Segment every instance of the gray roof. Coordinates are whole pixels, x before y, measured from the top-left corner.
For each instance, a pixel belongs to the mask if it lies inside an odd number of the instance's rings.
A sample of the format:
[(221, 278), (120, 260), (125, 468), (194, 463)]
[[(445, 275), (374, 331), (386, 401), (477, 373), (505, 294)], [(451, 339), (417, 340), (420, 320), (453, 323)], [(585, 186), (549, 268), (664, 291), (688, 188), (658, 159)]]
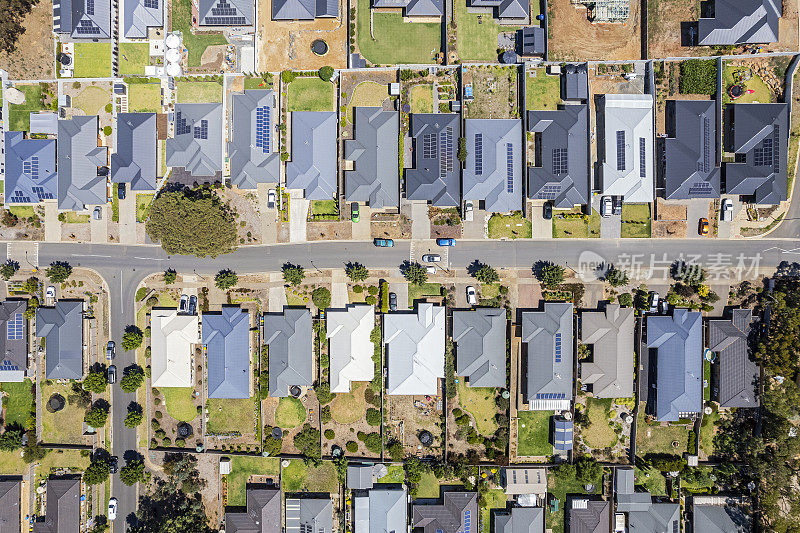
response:
[(599, 398), (631, 398), (635, 395), (633, 390), (634, 356), (633, 352), (634, 336), (634, 308), (622, 308), (616, 304), (608, 304), (603, 312), (582, 312), (581, 339), (583, 344), (591, 344), (593, 348), (593, 362), (581, 362), (581, 379), (583, 383), (592, 385), (593, 396)]
[(352, 490), (367, 489), (371, 489), (374, 484), (373, 477), (374, 465), (370, 464), (356, 464), (352, 463), (347, 465), (346, 476), (346, 487)]
[(507, 325), (505, 308), (479, 308), (472, 311), (453, 311), (452, 337), (457, 346), (456, 353), (456, 375), (466, 377), (470, 387), (506, 387), (506, 331)]
[(354, 533), (388, 533), (395, 532), (402, 533), (406, 532), (408, 519), (407, 512), (407, 499), (405, 487), (397, 488), (381, 488), (375, 487), (368, 491), (366, 496), (357, 495), (354, 499)]
[(287, 498), (286, 503), (286, 531), (306, 531), (316, 533), (332, 533), (333, 508), (331, 498)]
[(21, 480), (18, 479), (0, 481), (0, 530), (4, 533), (19, 533), (21, 521), (20, 508), (20, 502)]
[(204, 177), (215, 176), (217, 172), (222, 170), (222, 103), (184, 103), (175, 105), (175, 124), (174, 137), (166, 139), (166, 165), (172, 167), (182, 167), (194, 177)]
[[(522, 341), (527, 348), (526, 355), (525, 402), (531, 405), (531, 410), (545, 410), (568, 409), (573, 396), (573, 304), (546, 302), (543, 311), (522, 312)], [(556, 350), (559, 344), (560, 351)]]
[(403, 8), (403, 15), (408, 17), (415, 16), (430, 17), (443, 16), (444, 12), (444, 0), (372, 0), (372, 8)]
[(41, 522), (34, 522), (34, 533), (78, 533), (80, 528), (80, 502), (81, 490), (79, 478), (60, 478), (51, 476), (46, 482), (46, 511), (45, 520)]
[(124, 37), (131, 39), (142, 39), (147, 37), (149, 27), (163, 27), (163, 6), (159, 0), (150, 0), (146, 4), (144, 0), (123, 0), (124, 18)]
[(665, 195), (666, 199), (716, 198), (720, 196), (720, 169), (716, 162), (716, 118), (715, 101), (679, 100), (667, 102), (667, 110), (672, 112), (671, 128), (665, 141)]
[(562, 85), (562, 95), (565, 100), (588, 100), (588, 75), (586, 63), (568, 64), (563, 68)]
[(598, 113), (598, 129), (604, 140), (598, 145), (602, 167), (602, 194), (607, 195), (623, 196), (626, 203), (648, 203), (653, 201), (654, 180), (653, 147), (654, 142), (653, 119), (653, 97), (649, 94), (601, 94), (601, 103)]
[(571, 208), (588, 202), (589, 176), (588, 148), (588, 107), (586, 104), (568, 105), (554, 111), (528, 111), (528, 131), (537, 134), (537, 153), (541, 154), (539, 159), (541, 166), (528, 166), (528, 197), (535, 199), (551, 200), (556, 208)]
[(656, 372), (656, 390), (651, 389), (656, 398), (655, 405), (656, 418), (660, 421), (677, 421), (683, 413), (699, 413), (702, 408), (702, 318), (700, 312), (693, 312), (686, 309), (674, 309), (672, 316), (647, 316), (647, 345), (649, 349), (657, 351)]
[(78, 300), (58, 300), (54, 307), (39, 307), (36, 311), (36, 336), (45, 338), (46, 353), (45, 358), (45, 370), (47, 379), (81, 379), (83, 375), (83, 317), (82, 312), (83, 302)]
[(280, 174), (279, 134), (277, 130), (278, 118), (276, 111), (276, 93), (271, 90), (248, 90), (232, 95), (231, 131), (227, 148), (230, 164), (231, 184), (243, 189), (256, 189), (259, 183), (278, 183)]
[(30, 122), (29, 133), (44, 134), (57, 135), (58, 131), (58, 115), (54, 112), (30, 112), (29, 117)]
[(282, 532), (281, 523), (281, 490), (277, 488), (246, 488), (246, 512), (225, 512), (225, 531), (231, 533), (278, 533)]
[(524, 0), (469, 0), (468, 7), (490, 7), (494, 8), (494, 17), (502, 19), (525, 19), (529, 17), (530, 9), (530, 3)]
[(616, 508), (617, 512), (623, 512), (648, 511), (652, 503), (652, 495), (648, 492), (635, 492), (635, 473), (633, 467), (617, 467), (615, 470), (614, 490), (617, 504)]
[(4, 175), (5, 183), (5, 198), (7, 204), (26, 204), (37, 203), (45, 199), (55, 199), (58, 193), (58, 180), (56, 170), (56, 141), (52, 139), (23, 139), (23, 132), (13, 131), (6, 131), (5, 136), (5, 171)]
[(569, 533), (610, 533), (610, 502), (597, 500), (588, 500), (587, 506), (576, 506), (576, 501), (583, 500), (574, 498), (570, 502), (570, 508), (568, 514)]
[(275, 0), (272, 4), (272, 20), (311, 20), (318, 17), (338, 17), (339, 13), (339, 2), (336, 0)]
[(754, 203), (775, 205), (787, 199), (788, 108), (787, 103), (749, 104), (733, 104), (725, 108), (731, 110), (734, 135), (731, 151), (745, 158), (743, 162), (725, 162), (726, 193), (753, 197)]
[(752, 359), (749, 347), (748, 338), (753, 330), (753, 324), (754, 318), (750, 309), (733, 309), (731, 319), (720, 319), (710, 320), (708, 332), (709, 340), (709, 349), (718, 353), (720, 374), (719, 381), (719, 402), (722, 407), (759, 407), (759, 402), (757, 395), (757, 382), (760, 374), (758, 364)]
[(23, 300), (6, 300), (0, 304), (0, 370), (5, 377), (4, 381), (13, 376), (15, 381), (22, 381), (27, 370), (28, 358), (28, 321), (24, 318), (23, 314), (28, 304)]
[(98, 146), (98, 116), (77, 116), (70, 120), (59, 120), (57, 149), (58, 157), (58, 210), (82, 210), (88, 205), (100, 205), (107, 203), (107, 180), (105, 176), (98, 176), (98, 168), (108, 165), (108, 149), (104, 146)]
[(478, 529), (478, 496), (476, 492), (443, 492), (443, 503), (434, 505), (416, 503), (412, 505), (412, 528), (423, 528), (424, 533), (455, 533), (464, 532), (473, 528)]
[(698, 24), (698, 44), (703, 45), (731, 45), (749, 43), (769, 43), (779, 41), (779, 19), (782, 14), (782, 5), (781, 0), (715, 0), (714, 18), (700, 18)]
[(337, 188), (337, 148), (336, 144), (337, 134), (337, 121), (335, 112), (291, 112), (292, 144), (291, 160), (286, 165), (286, 188), (291, 189), (303, 189), (305, 198), (313, 200), (320, 199), (330, 199), (335, 196)]
[(546, 34), (544, 28), (537, 26), (526, 26), (517, 31), (517, 47), (520, 51), (522, 55), (528, 56), (533, 55), (541, 55), (545, 54)]
[(502, 512), (494, 515), (494, 533), (544, 533), (544, 509), (540, 507), (514, 507), (508, 512)]
[(111, 0), (61, 0), (54, 10), (54, 14), (59, 16), (54, 18), (54, 32), (68, 34), (74, 39), (94, 39), (103, 40), (111, 38)]
[(255, 17), (255, 3), (251, 0), (198, 0), (199, 24), (205, 26), (246, 26), (253, 25)]
[(709, 505), (703, 504), (704, 505), (693, 504), (693, 531), (705, 533), (747, 533), (751, 530), (749, 519), (742, 509), (736, 506)]
[(553, 448), (558, 451), (571, 451), (573, 448), (573, 444), (574, 426), (572, 421), (557, 417), (554, 421)]
[(312, 327), (312, 320), (310, 310), (303, 308), (287, 308), (281, 313), (265, 313), (264, 318), (264, 343), (269, 344), (269, 395), (273, 397), (286, 397), (289, 393), (289, 388), (294, 385), (311, 387), (313, 380)]
[(419, 303), (415, 312), (392, 313), (384, 315), (383, 321), (384, 339), (388, 369), (387, 394), (394, 395), (420, 395), (424, 394), (435, 395), (438, 389), (438, 378), (444, 378), (445, 318), (445, 308), (428, 303)]
[(674, 533), (679, 530), (680, 518), (680, 503), (651, 503), (646, 510), (629, 512), (628, 516), (629, 530), (633, 533)]
[[(522, 206), (522, 186), (521, 182), (522, 156), (522, 124), (520, 119), (467, 119), (465, 123), (467, 156), (465, 169), (463, 173), (463, 200), (484, 201), (486, 211), (504, 213), (520, 210)], [(477, 155), (475, 151), (480, 151), (482, 155)]]
[(370, 107), (358, 107), (354, 109), (355, 129), (354, 139), (344, 140), (344, 159), (354, 162), (354, 169), (344, 171), (345, 189), (345, 197), (347, 201), (368, 202), (372, 208), (394, 207), (399, 206), (399, 184), (398, 161), (399, 140), (398, 136), (399, 120), (397, 112)]
[(116, 183), (129, 183), (131, 191), (154, 191), (156, 187), (156, 180), (158, 164), (156, 160), (157, 148), (156, 115), (152, 113), (121, 113), (117, 115), (116, 128), (116, 152), (111, 155), (111, 180)]
[(250, 318), (249, 311), (238, 306), (223, 306), (221, 312), (202, 313), (202, 341), (205, 347), (205, 354), (207, 358), (207, 382), (209, 398), (237, 398), (241, 399), (250, 397)]
[(461, 136), (460, 119), (459, 114), (412, 114), (410, 119), (411, 123), (411, 135), (414, 140), (414, 168), (405, 170), (406, 196), (409, 200), (426, 200), (437, 206), (460, 206), (461, 188), (460, 176), (461, 166), (457, 158), (458, 140)]

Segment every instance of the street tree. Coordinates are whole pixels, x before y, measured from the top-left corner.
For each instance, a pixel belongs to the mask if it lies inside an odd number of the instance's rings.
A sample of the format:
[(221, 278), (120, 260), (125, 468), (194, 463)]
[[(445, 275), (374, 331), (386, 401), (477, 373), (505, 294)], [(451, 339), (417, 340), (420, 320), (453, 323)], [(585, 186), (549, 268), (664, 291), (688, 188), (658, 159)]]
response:
[(120, 382), (120, 386), (123, 391), (127, 393), (135, 392), (144, 382), (145, 378), (144, 370), (139, 366), (134, 364), (125, 368), (123, 372), (123, 376)]
[(299, 285), (305, 277), (305, 273), (303, 267), (289, 263), (285, 263), (282, 268), (283, 278), (285, 282), (295, 286)]
[(238, 283), (238, 278), (237, 274), (233, 271), (229, 269), (224, 269), (219, 271), (215, 277), (215, 285), (221, 290), (227, 290), (234, 286)]
[(629, 278), (626, 270), (620, 269), (613, 265), (611, 265), (604, 275), (604, 280), (609, 283), (613, 287), (617, 287), (629, 284)]
[(130, 325), (126, 327), (121, 343), (123, 350), (128, 351), (134, 350), (140, 347), (143, 341), (143, 333), (141, 329), (134, 325)]
[(105, 371), (100, 368), (97, 368), (90, 371), (83, 382), (83, 388), (88, 391), (98, 394), (105, 392), (107, 385), (107, 376)]
[(426, 282), (428, 278), (426, 269), (418, 263), (408, 263), (404, 266), (403, 273), (406, 280), (416, 285), (420, 285)]
[(52, 283), (64, 283), (70, 276), (72, 272), (72, 267), (67, 261), (56, 261), (51, 263), (50, 267), (47, 268), (45, 274)]
[(324, 310), (330, 307), (331, 301), (331, 294), (329, 290), (325, 287), (317, 287), (312, 293), (312, 301), (317, 308), (317, 309)]
[(128, 407), (127, 414), (124, 421), (126, 427), (130, 428), (134, 428), (141, 424), (143, 420), (143, 411), (142, 406), (135, 402), (131, 402)]
[(0, 275), (7, 281), (19, 270), (20, 266), (18, 262), (10, 259), (8, 260), (0, 266)]
[(85, 414), (84, 421), (90, 426), (94, 428), (101, 428), (105, 425), (108, 418), (109, 408), (108, 403), (103, 400), (97, 400)]
[(110, 473), (110, 465), (108, 459), (105, 454), (96, 453), (90, 464), (83, 473), (83, 481), (88, 485), (94, 485), (99, 484), (109, 479)]
[(369, 270), (363, 265), (359, 263), (355, 262), (351, 262), (346, 265), (345, 271), (346, 275), (350, 278), (350, 280), (356, 283), (363, 281), (369, 276)]
[(554, 289), (564, 282), (565, 269), (562, 265), (557, 265), (551, 262), (544, 262), (536, 267), (536, 272), (537, 277), (543, 286), (549, 289)]
[(173, 284), (176, 280), (177, 276), (177, 272), (174, 269), (170, 268), (165, 271), (163, 276), (164, 282), (167, 285)]
[(133, 459), (128, 461), (126, 465), (120, 469), (120, 478), (123, 483), (129, 486), (133, 485), (140, 481), (144, 481), (144, 462), (140, 459)]
[(487, 264), (479, 263), (476, 268), (473, 272), (473, 276), (481, 283), (495, 283), (499, 281), (499, 276), (496, 270)]

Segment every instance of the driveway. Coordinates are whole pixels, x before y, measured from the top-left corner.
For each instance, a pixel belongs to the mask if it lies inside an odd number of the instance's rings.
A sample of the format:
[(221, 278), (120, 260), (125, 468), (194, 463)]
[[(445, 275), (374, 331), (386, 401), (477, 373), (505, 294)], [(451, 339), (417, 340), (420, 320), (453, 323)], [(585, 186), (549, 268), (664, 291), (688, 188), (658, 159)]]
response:
[(412, 239), (430, 239), (430, 221), (428, 217), (428, 207), (427, 202), (421, 201), (413, 201), (411, 204), (411, 208), (412, 226), (411, 231), (412, 235)]
[(370, 222), (371, 214), (371, 210), (369, 206), (363, 205), (359, 205), (359, 223), (352, 223), (352, 239), (358, 241), (368, 241), (372, 239), (371, 234), (371, 226)]
[(331, 308), (344, 308), (349, 302), (349, 298), (347, 288), (347, 278), (343, 271), (337, 270), (332, 274), (331, 297)]
[(617, 239), (621, 237), (621, 214), (611, 214), (609, 217), (601, 217), (600, 239)]
[(108, 238), (108, 219), (111, 214), (107, 204), (99, 206), (101, 210), (100, 218), (96, 220), (94, 216), (94, 208), (91, 208), (90, 221), (90, 236), (92, 244), (103, 244), (107, 242)]
[[(306, 234), (307, 218), (310, 205), (310, 201), (295, 195), (293, 190), (290, 199), (289, 215), (290, 231), (290, 242), (306, 242), (307, 238)], [(302, 194), (302, 191), (295, 191), (299, 194)]]
[(136, 195), (131, 192), (125, 198), (119, 200), (119, 239), (122, 244), (136, 244), (137, 235), (136, 226)]
[(277, 242), (277, 197), (274, 208), (268, 207), (267, 202), (269, 190), (274, 189), (272, 184), (259, 183), (257, 186), (257, 194), (260, 217), (262, 224), (262, 242), (265, 244), (273, 244)]
[(395, 293), (397, 297), (397, 310), (405, 310), (409, 309), (408, 304), (408, 284), (405, 282), (396, 282), (394, 283), (389, 283), (389, 292)]
[(60, 242), (61, 238), (61, 223), (58, 219), (58, 209), (56, 201), (44, 201), (45, 215), (44, 219), (45, 233), (45, 242)]
[(486, 238), (487, 228), (487, 215), (486, 211), (475, 208), (473, 210), (473, 220), (469, 221), (465, 220), (462, 221), (462, 238), (475, 240)]
[(545, 220), (543, 214), (544, 204), (538, 202), (531, 205), (532, 238), (537, 239), (552, 239), (552, 220)]
[[(686, 201), (687, 209), (687, 238), (704, 238), (698, 234), (699, 222), (700, 218), (707, 218), (709, 211), (709, 204), (711, 200), (707, 199), (692, 199)], [(710, 226), (714, 221), (709, 220)]]

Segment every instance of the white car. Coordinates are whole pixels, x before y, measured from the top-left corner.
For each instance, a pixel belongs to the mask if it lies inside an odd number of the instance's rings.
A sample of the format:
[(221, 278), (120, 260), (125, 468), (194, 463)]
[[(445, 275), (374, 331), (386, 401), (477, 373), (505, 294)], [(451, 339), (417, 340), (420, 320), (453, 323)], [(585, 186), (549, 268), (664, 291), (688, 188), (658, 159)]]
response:
[(440, 262), (442, 257), (438, 254), (425, 254), (421, 257), (423, 262), (433, 263)]
[(721, 209), (721, 220), (727, 222), (732, 220), (733, 214), (733, 205), (731, 199), (727, 198), (722, 200)]
[(56, 290), (55, 286), (52, 286), (52, 285), (47, 287), (45, 295), (47, 299), (54, 299), (56, 296)]
[(117, 499), (113, 497), (109, 499), (107, 518), (110, 522), (111, 521), (115, 520), (117, 515)]
[(648, 300), (649, 306), (649, 311), (652, 313), (657, 313), (659, 308), (660, 295), (654, 291), (650, 291)]
[(609, 196), (604, 196), (601, 201), (601, 217), (607, 217), (611, 216), (613, 209), (613, 199)]
[(464, 219), (467, 221), (472, 221), (473, 219), (473, 213), (474, 205), (472, 201), (467, 201), (465, 202), (464, 213)]
[(188, 312), (188, 305), (189, 299), (188, 295), (184, 294), (180, 297), (178, 312), (179, 313), (183, 314)]
[(429, 265), (425, 267), (428, 274), (435, 274), (436, 272), (436, 267), (432, 265)]
[(268, 191), (267, 202), (268, 209), (269, 208), (275, 208), (276, 194), (275, 190), (272, 189)]
[(477, 303), (477, 299), (476, 290), (474, 286), (467, 286), (466, 290), (466, 294), (467, 302), (470, 305), (476, 305)]

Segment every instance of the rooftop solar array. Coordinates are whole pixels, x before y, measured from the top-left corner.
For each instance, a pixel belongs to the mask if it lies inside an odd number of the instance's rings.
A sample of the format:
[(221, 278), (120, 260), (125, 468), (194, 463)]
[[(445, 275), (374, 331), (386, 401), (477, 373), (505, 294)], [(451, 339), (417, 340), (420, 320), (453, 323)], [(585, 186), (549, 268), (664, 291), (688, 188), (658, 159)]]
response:
[(509, 193), (513, 193), (514, 164), (513, 159), (513, 143), (506, 143), (507, 155), (507, 190)]
[(539, 192), (537, 196), (538, 199), (551, 200), (555, 200), (560, 193), (562, 188), (560, 184), (552, 184), (548, 185), (545, 185)]
[(83, 19), (85, 20), (81, 20), (78, 26), (75, 30), (77, 34), (82, 35), (99, 35), (101, 32), (100, 28), (95, 25), (91, 20)]
[(0, 371), (3, 372), (15, 371), (20, 370), (18, 366), (12, 361), (8, 360), (4, 360), (0, 362)]
[(707, 117), (705, 117), (703, 123), (703, 165), (702, 172), (708, 173), (710, 169), (710, 119)]
[(639, 174), (641, 178), (646, 178), (646, 143), (645, 138), (639, 137)]
[(262, 148), (264, 154), (271, 152), (270, 136), (271, 132), (270, 111), (268, 106), (261, 106), (256, 108), (256, 148)]
[(247, 24), (246, 18), (241, 16), (236, 8), (226, 0), (220, 0), (211, 10), (210, 16), (205, 17), (204, 23), (208, 25), (243, 25)]
[(453, 171), (453, 128), (448, 126), (444, 131), (439, 134), (440, 162), (440, 177), (445, 178), (447, 173)]
[(561, 333), (555, 333), (555, 363), (560, 363), (562, 359), (562, 342)]
[(436, 148), (436, 134), (424, 134), (423, 137), (423, 159), (434, 159), (437, 157)]
[(712, 188), (710, 183), (704, 181), (700, 181), (690, 186), (688, 193), (691, 196), (699, 195), (704, 196), (708, 195)]
[(780, 170), (780, 130), (780, 126), (776, 123), (773, 129), (773, 172), (778, 173)]
[(188, 125), (186, 119), (182, 117), (182, 114), (179, 110), (176, 115), (175, 134), (176, 136), (191, 133), (191, 126)]
[(223, 25), (228, 26), (243, 25), (247, 24), (245, 17), (222, 17), (208, 16), (210, 17), (205, 17), (204, 21), (206, 25)]
[(471, 531), (471, 514), (469, 510), (465, 510), (464, 513), (464, 533), (470, 533)]
[(552, 150), (553, 168), (553, 174), (558, 175), (567, 174), (568, 170), (568, 152), (567, 148), (556, 148)]
[(22, 313), (15, 313), (12, 319), (7, 322), (7, 340), (23, 340), (23, 334), (24, 322)]
[(157, 9), (159, 8), (159, 0), (144, 0), (144, 7), (148, 8)]
[(201, 122), (200, 126), (194, 126), (193, 138), (197, 139), (208, 139), (208, 121), (204, 119)]
[(617, 171), (625, 171), (626, 167), (625, 162), (625, 131), (620, 130), (616, 132), (616, 145), (617, 151), (616, 155), (617, 159)]
[(22, 191), (16, 190), (13, 195), (8, 198), (7, 197), (7, 201), (11, 203), (31, 203), (31, 198), (25, 195), (24, 195)]
[(768, 137), (762, 140), (762, 146), (754, 149), (754, 166), (771, 166), (773, 163), (773, 139)]
[(55, 194), (48, 192), (46, 192), (44, 188), (40, 186), (33, 186), (32, 189), (33, 193), (37, 195), (40, 201), (42, 200), (55, 199)]
[(86, 0), (86, 14), (89, 15), (93, 16), (95, 13), (95, 9), (94, 0)]
[(38, 156), (33, 156), (27, 160), (23, 161), (23, 173), (29, 176), (33, 180), (38, 180), (38, 170), (39, 160)]
[(476, 133), (474, 141), (475, 147), (475, 175), (482, 175), (482, 133)]
[(567, 398), (565, 393), (538, 393), (535, 395), (535, 399), (540, 400), (558, 400)]

